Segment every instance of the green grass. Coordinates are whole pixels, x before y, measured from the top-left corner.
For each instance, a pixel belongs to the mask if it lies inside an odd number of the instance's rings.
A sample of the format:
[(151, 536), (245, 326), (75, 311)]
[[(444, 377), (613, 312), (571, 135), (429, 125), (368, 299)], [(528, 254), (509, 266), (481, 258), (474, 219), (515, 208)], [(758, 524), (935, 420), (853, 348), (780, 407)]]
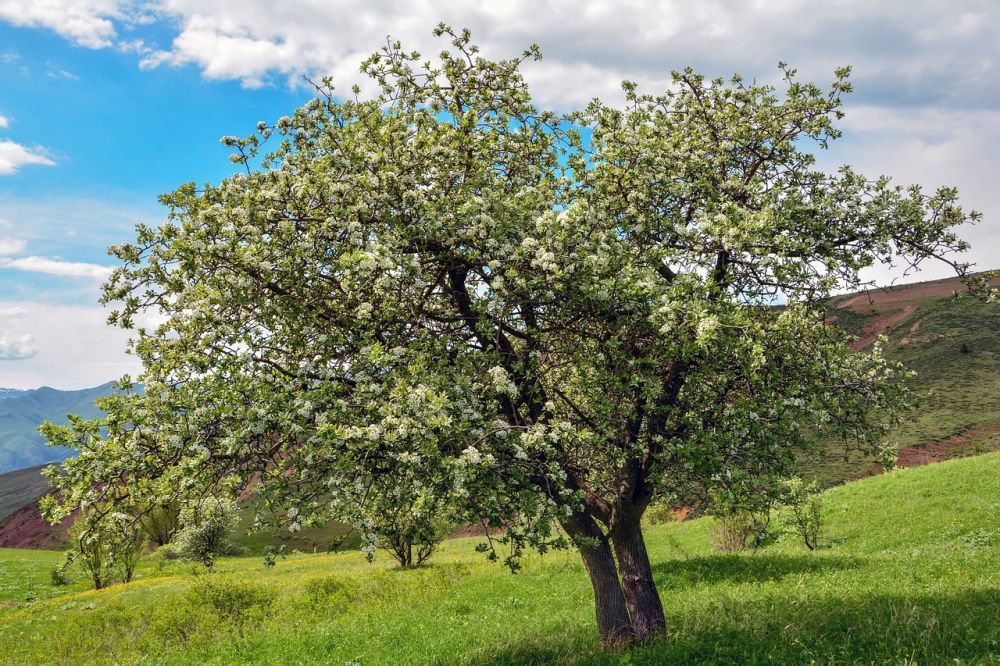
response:
[[(147, 560), (134, 583), (101, 591), (83, 590), (84, 582), (54, 588), (46, 578), (57, 558), (53, 552), (0, 551), (2, 578), (0, 621), (0, 663), (323, 664), (720, 663), (1000, 663), (1000, 453), (882, 475), (833, 489), (825, 494), (826, 548), (807, 552), (789, 532), (755, 554), (722, 555), (712, 549), (710, 518), (647, 529), (657, 583), (664, 601), (670, 633), (647, 647), (606, 653), (601, 651), (594, 626), (591, 591), (578, 557), (569, 551), (528, 558), (523, 571), (514, 576), (473, 552), (475, 539), (448, 541), (432, 565), (415, 571), (394, 571), (385, 557), (369, 565), (359, 553), (293, 555), (267, 570), (259, 558), (225, 558), (213, 573), (198, 575), (190, 564)], [(24, 601), (29, 585), (35, 601)]]
[(339, 522), (333, 521), (321, 527), (308, 527), (292, 532), (285, 528), (269, 527), (252, 531), (254, 520), (254, 508), (252, 502), (248, 501), (241, 504), (240, 521), (233, 543), (238, 552), (252, 554), (262, 553), (267, 546), (284, 546), (287, 552), (296, 551), (307, 553), (314, 553), (334, 551), (360, 547), (360, 536), (347, 525)]

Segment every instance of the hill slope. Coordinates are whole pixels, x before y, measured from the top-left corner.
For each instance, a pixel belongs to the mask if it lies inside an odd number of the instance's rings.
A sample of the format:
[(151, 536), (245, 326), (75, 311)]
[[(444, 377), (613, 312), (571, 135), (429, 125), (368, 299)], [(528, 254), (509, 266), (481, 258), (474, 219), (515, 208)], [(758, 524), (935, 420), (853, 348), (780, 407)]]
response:
[(1000, 498), (1000, 453), (878, 476), (832, 489), (825, 495), (826, 547), (809, 553), (789, 534), (754, 554), (724, 555), (712, 550), (710, 518), (647, 529), (655, 579), (663, 597), (670, 633), (646, 648), (602, 653), (593, 624), (593, 603), (586, 575), (574, 552), (529, 557), (522, 572), (514, 576), (474, 552), (475, 539), (450, 541), (431, 566), (407, 572), (390, 569), (384, 558), (367, 565), (361, 553), (294, 555), (268, 570), (258, 558), (224, 558), (212, 575), (193, 575), (189, 564), (147, 561), (133, 584), (86, 592), (84, 580), (53, 588), (47, 578), (59, 555), (42, 551), (5, 551), (0, 560), (0, 663), (163, 663), (167, 664), (406, 663), (512, 664), (519, 663), (995, 663), (1000, 660)]
[(0, 399), (0, 474), (6, 472), (64, 459), (70, 454), (69, 450), (49, 448), (37, 429), (42, 422), (49, 420), (58, 423), (65, 423), (67, 414), (80, 414), (87, 418), (93, 418), (100, 413), (94, 403), (96, 399), (108, 394), (114, 389), (109, 383), (97, 387), (75, 391), (62, 391), (47, 387), (22, 392)]
[(0, 525), (2, 525), (5, 519), (14, 512), (37, 499), (46, 492), (49, 486), (47, 479), (39, 474), (45, 466), (37, 466), (0, 475)]
[[(916, 373), (908, 384), (920, 401), (918, 408), (904, 415), (902, 423), (889, 434), (889, 441), (900, 449), (899, 465), (911, 466), (1000, 449), (1000, 303), (982, 303), (972, 298), (954, 299), (951, 294), (964, 290), (956, 278), (914, 284), (837, 297), (832, 303), (831, 314), (839, 324), (859, 338), (855, 348), (864, 349), (879, 335), (887, 335), (886, 354)], [(845, 455), (842, 447), (832, 445), (825, 454), (804, 463), (805, 475), (817, 478), (827, 487), (873, 473), (873, 463), (859, 455)]]

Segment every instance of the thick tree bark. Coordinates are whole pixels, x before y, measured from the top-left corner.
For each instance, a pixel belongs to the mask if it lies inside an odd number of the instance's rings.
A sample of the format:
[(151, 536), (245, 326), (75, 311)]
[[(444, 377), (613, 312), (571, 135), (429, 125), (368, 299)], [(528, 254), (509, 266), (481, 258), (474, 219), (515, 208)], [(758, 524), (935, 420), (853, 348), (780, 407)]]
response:
[(577, 543), (594, 591), (596, 618), (603, 645), (607, 647), (614, 647), (628, 642), (634, 637), (623, 592), (613, 554), (608, 539), (589, 515), (580, 513), (564, 520), (562, 525), (566, 531)]
[(621, 585), (626, 602), (635, 638), (638, 642), (644, 642), (665, 628), (666, 624), (662, 603), (654, 582), (649, 557), (646, 549), (639, 519), (636, 518), (617, 524), (610, 534), (618, 562), (621, 579)]

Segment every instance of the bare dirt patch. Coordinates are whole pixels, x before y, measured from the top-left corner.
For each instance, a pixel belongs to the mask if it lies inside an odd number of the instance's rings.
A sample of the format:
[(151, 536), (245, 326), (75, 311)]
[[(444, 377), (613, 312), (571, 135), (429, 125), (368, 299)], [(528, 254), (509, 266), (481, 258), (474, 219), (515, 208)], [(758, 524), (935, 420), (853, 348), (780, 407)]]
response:
[(901, 323), (911, 316), (915, 308), (915, 304), (908, 304), (900, 309), (889, 314), (880, 313), (866, 323), (857, 340), (851, 346), (854, 351), (863, 349), (874, 342), (879, 335), (890, 333)]
[[(918, 305), (929, 300), (939, 300), (967, 290), (957, 277), (948, 279), (896, 286), (884, 289), (873, 289), (856, 294), (840, 297), (834, 301), (835, 308), (847, 310), (864, 315), (874, 315), (864, 326), (852, 348), (856, 351), (868, 347), (879, 335), (890, 333), (911, 316)], [(1000, 276), (990, 281), (993, 286), (1000, 286)], [(919, 321), (911, 327), (910, 333), (915, 333), (919, 328)]]
[(69, 527), (75, 515), (71, 515), (68, 519), (57, 525), (53, 526), (42, 518), (38, 502), (35, 501), (14, 512), (0, 524), (0, 548), (52, 549), (59, 548), (67, 540)]
[[(943, 461), (977, 454), (976, 444), (989, 437), (1000, 432), (1000, 422), (972, 427), (959, 434), (952, 435), (946, 438), (908, 447), (901, 448), (897, 454), (896, 466), (905, 468), (921, 466)], [(874, 463), (868, 475), (879, 474), (884, 470), (879, 463)]]

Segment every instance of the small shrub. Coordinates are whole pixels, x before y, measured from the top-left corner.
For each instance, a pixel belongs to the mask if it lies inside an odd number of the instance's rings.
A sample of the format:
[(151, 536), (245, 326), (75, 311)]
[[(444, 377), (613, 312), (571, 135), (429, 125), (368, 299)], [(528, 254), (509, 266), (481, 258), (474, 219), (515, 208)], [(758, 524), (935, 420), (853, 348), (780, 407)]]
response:
[(716, 489), (710, 493), (710, 502), (709, 513), (717, 519), (713, 532), (715, 545), (724, 552), (740, 552), (750, 548), (757, 549), (774, 538), (770, 530), (771, 510), (771, 495), (767, 494), (746, 498), (741, 498), (730, 492), (722, 489)]
[(69, 579), (66, 573), (65, 567), (63, 565), (59, 565), (50, 570), (50, 579), (53, 586), (64, 586), (69, 584)]
[(279, 548), (272, 545), (268, 545), (263, 552), (263, 561), (265, 568), (272, 568), (276, 565), (276, 561), (279, 556), (283, 559), (285, 558), (285, 545), (281, 545)]
[(794, 529), (805, 545), (810, 550), (815, 550), (819, 545), (822, 532), (822, 501), (816, 483), (805, 484), (801, 479), (795, 478), (786, 481), (786, 494), (785, 505), (790, 512)]
[(176, 547), (182, 557), (193, 560), (200, 563), (210, 570), (213, 566), (216, 556), (227, 552), (231, 547), (229, 536), (239, 521), (238, 506), (234, 499), (211, 497), (184, 507), (181, 513), (181, 520), (183, 527), (176, 536)]
[(751, 512), (744, 510), (736, 510), (716, 516), (716, 524), (713, 531), (715, 545), (721, 550), (728, 553), (744, 551), (750, 547), (753, 535), (757, 532), (757, 521)]
[(308, 606), (313, 609), (326, 611), (335, 610), (341, 610), (353, 599), (352, 589), (339, 576), (327, 576), (308, 580), (305, 585), (306, 598)]
[(234, 624), (242, 624), (252, 619), (260, 619), (273, 604), (276, 597), (275, 590), (269, 586), (247, 581), (231, 580), (215, 580), (203, 577), (189, 589), (189, 597), (198, 603), (211, 609), (221, 618)]

